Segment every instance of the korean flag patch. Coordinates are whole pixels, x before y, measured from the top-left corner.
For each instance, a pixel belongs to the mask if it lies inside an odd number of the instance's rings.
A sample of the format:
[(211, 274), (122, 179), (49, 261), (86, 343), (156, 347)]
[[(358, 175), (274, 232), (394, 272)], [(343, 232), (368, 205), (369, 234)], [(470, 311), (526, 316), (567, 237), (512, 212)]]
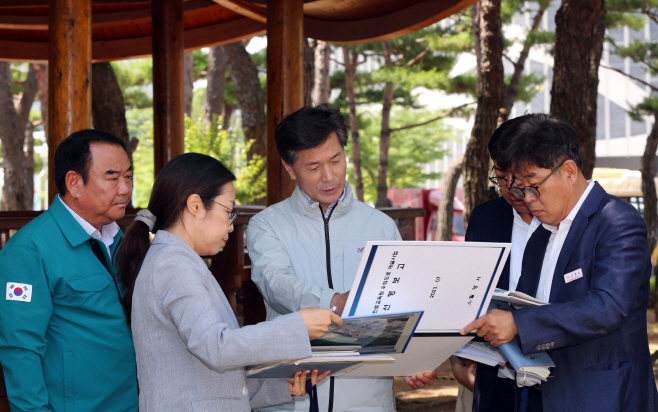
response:
[(31, 302), (32, 290), (32, 285), (26, 284), (22, 284), (14, 282), (8, 282), (7, 285), (6, 300), (14, 300), (18, 301)]

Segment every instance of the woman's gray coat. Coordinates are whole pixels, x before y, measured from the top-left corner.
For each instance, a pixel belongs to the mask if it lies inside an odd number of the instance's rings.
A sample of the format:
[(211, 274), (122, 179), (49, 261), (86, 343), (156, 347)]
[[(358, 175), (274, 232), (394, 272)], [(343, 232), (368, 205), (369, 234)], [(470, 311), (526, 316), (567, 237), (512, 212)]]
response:
[(311, 355), (308, 333), (299, 313), (294, 313), (252, 326), (240, 328), (225, 295), (201, 258), (182, 239), (161, 229), (155, 236), (146, 256), (136, 281), (132, 302), (132, 327), (137, 363), (140, 412), (165, 411), (215, 412), (248, 411), (252, 408), (293, 402), (285, 379), (246, 379), (245, 366), (300, 358)]

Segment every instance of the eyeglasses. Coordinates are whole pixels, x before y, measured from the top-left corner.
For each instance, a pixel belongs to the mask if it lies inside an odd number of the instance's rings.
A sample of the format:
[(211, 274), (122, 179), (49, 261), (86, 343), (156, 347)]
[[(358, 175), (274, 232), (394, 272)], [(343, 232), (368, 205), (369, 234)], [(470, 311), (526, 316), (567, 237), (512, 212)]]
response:
[[(490, 176), (489, 179), (494, 186), (496, 188), (500, 190), (501, 189), (507, 188), (509, 187), (510, 181), (509, 180), (502, 177), (494, 176)], [(496, 167), (494, 167), (496, 166), (492, 167), (491, 173), (493, 173)]]
[(514, 185), (509, 186), (509, 190), (516, 196), (520, 198), (525, 198), (526, 193), (536, 198), (540, 197), (539, 187), (551, 176), (565, 163), (567, 159), (565, 159), (549, 173), (549, 175), (545, 178), (538, 184), (534, 186), (526, 186), (522, 188), (517, 186), (513, 184)]
[(229, 211), (229, 218), (230, 216), (229, 226), (231, 226), (237, 217), (239, 213), (239, 210), (233, 210), (222, 204), (211, 199), (210, 200), (219, 205), (223, 207)]

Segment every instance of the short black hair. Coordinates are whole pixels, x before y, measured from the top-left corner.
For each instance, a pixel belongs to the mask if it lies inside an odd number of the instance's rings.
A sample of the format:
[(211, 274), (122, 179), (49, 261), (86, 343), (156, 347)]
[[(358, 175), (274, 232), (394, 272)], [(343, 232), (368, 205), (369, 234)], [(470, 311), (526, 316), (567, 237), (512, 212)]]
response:
[(324, 143), (332, 133), (336, 133), (340, 145), (344, 148), (348, 141), (347, 127), (344, 119), (340, 112), (329, 108), (325, 103), (314, 107), (308, 106), (300, 109), (284, 118), (277, 126), (275, 130), (275, 141), (278, 152), (283, 161), (292, 166), (298, 158), (297, 152), (318, 147)]
[(72, 134), (62, 141), (57, 148), (54, 157), (54, 166), (55, 182), (60, 196), (64, 196), (67, 192), (66, 183), (66, 176), (69, 171), (73, 171), (81, 175), (85, 184), (87, 183), (91, 162), (90, 143), (97, 142), (112, 144), (119, 146), (127, 152), (126, 146), (124, 142), (112, 134), (103, 131), (92, 129), (85, 129)]
[(546, 169), (553, 169), (562, 161), (570, 159), (580, 168), (582, 161), (579, 144), (576, 132), (571, 125), (561, 118), (550, 114), (540, 113), (535, 113), (517, 117), (500, 139), (498, 145), (499, 165), (504, 171), (510, 167), (517, 170), (532, 165)]
[(502, 136), (508, 129), (515, 119), (509, 119), (504, 122), (495, 130), (491, 136), (488, 144), (488, 148), (490, 156), (493, 161), (497, 161), (499, 158), (498, 145), (499, 141)]

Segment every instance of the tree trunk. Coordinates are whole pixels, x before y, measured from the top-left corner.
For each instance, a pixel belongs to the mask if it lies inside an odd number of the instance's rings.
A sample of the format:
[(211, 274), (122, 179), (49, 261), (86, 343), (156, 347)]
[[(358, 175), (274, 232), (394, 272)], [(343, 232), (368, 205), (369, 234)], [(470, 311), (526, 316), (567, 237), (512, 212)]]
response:
[(329, 42), (318, 41), (315, 51), (315, 82), (313, 94), (313, 100), (315, 104), (320, 104), (327, 103), (331, 94), (329, 72), (330, 56), (331, 48)]
[[(654, 114), (654, 124), (650, 133), (647, 137), (645, 149), (641, 161), (642, 190), (644, 201), (644, 207), (643, 218), (647, 227), (649, 250), (653, 251), (656, 246), (657, 242), (656, 228), (658, 224), (657, 203), (657, 198), (655, 180), (656, 172), (654, 169), (654, 165), (656, 158), (656, 152), (658, 149), (658, 110)], [(655, 319), (658, 319), (658, 299), (656, 293), (658, 290), (658, 282), (655, 283), (653, 294), (653, 306)]]
[(654, 165), (658, 148), (658, 111), (654, 113), (654, 124), (650, 133), (647, 138), (645, 150), (641, 160), (642, 190), (644, 201), (644, 212), (643, 217), (648, 229), (648, 238), (650, 250), (654, 249), (657, 243), (656, 228), (658, 226), (657, 201), (656, 188), (654, 179), (656, 172), (654, 169)]
[[(386, 82), (384, 87), (380, 139), (380, 148), (378, 168), (377, 198), (376, 207), (387, 207), (387, 183), (388, 161), (388, 154), (390, 143), (390, 114), (392, 106), (394, 91), (394, 86), (392, 82)], [(384, 40), (382, 46), (385, 66), (389, 68), (393, 67), (391, 59), (391, 46), (389, 40)]]
[(463, 155), (451, 162), (444, 176), (442, 192), (437, 214), (437, 240), (444, 241), (452, 241), (454, 205), (454, 200), (457, 183), (462, 173), (463, 163)]
[(113, 134), (124, 142), (128, 150), (129, 158), (132, 164), (132, 155), (138, 145), (138, 139), (129, 137), (125, 113), (125, 106), (122, 91), (110, 62), (92, 64), (92, 115), (94, 128), (100, 130)]
[[(0, 209), (5, 210), (31, 210), (33, 198), (32, 171), (28, 169), (24, 152), (25, 136), (25, 126), (20, 126), (19, 115), (13, 103), (13, 90), (10, 62), (0, 62), (0, 140), (2, 147), (4, 178), (3, 194)], [(30, 105), (26, 98), (24, 104), (19, 104), (19, 107), (27, 107), (28, 113)], [(36, 81), (36, 76), (31, 66), (31, 75)]]
[(467, 227), (471, 212), (475, 206), (487, 200), (487, 192), (489, 165), (488, 142), (491, 135), (496, 128), (500, 110), (504, 102), (504, 76), (502, 60), (503, 45), (501, 30), (501, 19), (500, 12), (501, 0), (480, 0), (479, 5), (479, 12), (477, 17), (478, 27), (473, 29), (475, 43), (479, 40), (481, 57), (478, 65), (477, 94), (477, 100), (478, 104), (470, 139), (465, 150), (463, 167), (465, 208), (464, 213), (464, 226)]
[[(349, 111), (350, 128), (353, 148), (352, 153), (352, 159), (354, 167), (355, 192), (359, 201), (364, 201), (364, 194), (361, 165), (359, 134), (359, 122), (356, 110), (356, 100), (354, 88), (354, 84), (356, 77), (355, 70), (352, 64), (352, 59), (350, 49), (346, 46), (342, 46), (345, 64), (345, 83), (346, 93)], [(316, 86), (319, 84), (316, 81)]]
[(23, 93), (18, 103), (18, 120), (19, 130), (21, 130), (24, 137), (24, 151), (25, 163), (26, 187), (29, 192), (30, 210), (32, 205), (34, 196), (34, 137), (33, 139), (34, 126), (29, 120), (30, 111), (38, 91), (38, 78), (37, 73), (33, 64), (29, 64), (27, 77), (23, 85)]
[(587, 179), (591, 178), (595, 161), (598, 72), (602, 51), (605, 32), (605, 19), (606, 9), (604, 0), (564, 0), (556, 15), (556, 33), (552, 91), (551, 113), (561, 117), (573, 126), (579, 138), (582, 160), (581, 170)]
[(304, 38), (304, 106), (312, 106), (313, 104), (314, 70), (315, 72), (314, 63), (314, 56), (315, 52), (313, 48), (309, 44), (308, 38)]
[(224, 116), (224, 92), (225, 78), (228, 62), (223, 46), (217, 46), (210, 48), (208, 56), (207, 81), (207, 87), (204, 102), (203, 126), (204, 130), (211, 124), (214, 116)]
[(37, 76), (38, 92), (41, 109), (42, 120), (46, 139), (47, 141), (48, 127), (48, 68), (47, 64), (35, 64), (34, 66)]
[(228, 130), (230, 126), (232, 116), (236, 108), (237, 107), (233, 104), (227, 104), (225, 101), (223, 111), (223, 128), (224, 130)]
[(193, 93), (194, 71), (194, 67), (193, 52), (189, 51), (184, 53), (184, 59), (183, 63), (184, 71), (184, 83), (183, 87), (184, 99), (184, 111), (187, 116), (191, 118), (192, 108)]
[(536, 13), (522, 50), (517, 61), (514, 65), (514, 70), (506, 94), (505, 99), (504, 110), (501, 111), (501, 122), (507, 120), (518, 94), (523, 73), (526, 61), (528, 57), (531, 45), (527, 40), (530, 34), (537, 31), (543, 17), (545, 11), (551, 2), (547, 1), (543, 4), (539, 3), (539, 9)]
[(249, 141), (253, 141), (249, 153), (249, 158), (255, 154), (266, 157), (266, 121), (264, 95), (259, 79), (257, 67), (241, 42), (235, 42), (224, 46), (228, 61), (228, 65), (231, 76), (236, 88), (236, 92), (242, 115), (242, 124), (244, 131), (245, 139)]

